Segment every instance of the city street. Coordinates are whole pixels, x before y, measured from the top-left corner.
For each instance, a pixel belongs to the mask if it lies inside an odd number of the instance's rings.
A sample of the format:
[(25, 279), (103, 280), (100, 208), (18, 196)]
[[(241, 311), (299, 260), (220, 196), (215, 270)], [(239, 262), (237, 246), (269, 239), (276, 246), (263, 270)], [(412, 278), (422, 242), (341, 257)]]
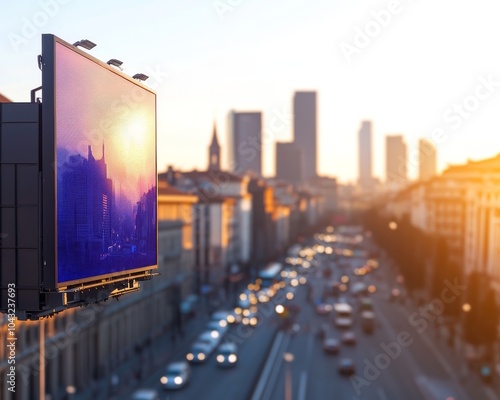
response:
[[(363, 276), (356, 276), (352, 271), (366, 263), (366, 259), (351, 258), (349, 267), (340, 268), (337, 262), (328, 261), (323, 257), (316, 268), (307, 276), (313, 302), (308, 300), (306, 286), (302, 285), (295, 292), (295, 298), (286, 304), (298, 305), (300, 310), (292, 328), (282, 330), (278, 316), (272, 311), (279, 296), (259, 306), (266, 317), (254, 328), (245, 328), (241, 325), (230, 327), (229, 336), (239, 346), (238, 363), (234, 368), (224, 369), (217, 367), (213, 353), (205, 364), (192, 366), (192, 377), (188, 386), (177, 391), (163, 391), (160, 382), (164, 367), (157, 371), (140, 386), (154, 388), (170, 399), (244, 399), (259, 400), (290, 399), (299, 400), (336, 398), (341, 399), (388, 400), (397, 399), (420, 400), (433, 399), (498, 400), (492, 388), (484, 386), (474, 374), (465, 374), (464, 365), (451, 356), (451, 351), (437, 335), (438, 331), (434, 322), (423, 323), (421, 319), (410, 317), (420, 309), (404, 297), (404, 288), (397, 281), (395, 273), (382, 258), (378, 268)], [(323, 349), (323, 341), (317, 334), (322, 325), (328, 324), (330, 336), (340, 339), (343, 331), (333, 325), (334, 312), (322, 316), (316, 312), (314, 299), (321, 298), (325, 286), (324, 269), (331, 268), (330, 280), (340, 280), (343, 275), (349, 275), (351, 289), (356, 281), (376, 286), (376, 292), (370, 295), (376, 317), (374, 333), (368, 334), (363, 331), (359, 313), (359, 298), (349, 290), (340, 296), (353, 306), (353, 325), (351, 329), (355, 334), (356, 345), (341, 344), (339, 354), (326, 354)], [(350, 376), (339, 374), (338, 362), (345, 357), (353, 359), (356, 372)], [(175, 357), (181, 361), (190, 347), (185, 343), (176, 350)], [(401, 297), (391, 302), (390, 293), (396, 287), (401, 288)], [(327, 296), (324, 301), (333, 305), (338, 299)], [(293, 356), (293, 360), (284, 360), (286, 352)]]

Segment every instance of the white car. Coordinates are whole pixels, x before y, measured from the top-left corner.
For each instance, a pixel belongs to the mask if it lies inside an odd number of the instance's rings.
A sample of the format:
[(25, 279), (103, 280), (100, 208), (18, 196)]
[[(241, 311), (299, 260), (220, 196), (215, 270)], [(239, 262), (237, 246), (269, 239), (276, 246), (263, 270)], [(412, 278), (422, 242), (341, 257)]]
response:
[(339, 328), (348, 328), (352, 327), (353, 323), (353, 320), (351, 319), (353, 318), (340, 316), (335, 318), (335, 325)]
[(189, 383), (191, 372), (191, 368), (187, 362), (183, 361), (173, 362), (167, 366), (165, 375), (160, 379), (164, 389), (178, 389), (184, 386)]
[(214, 320), (210, 321), (207, 325), (207, 329), (211, 331), (212, 333), (212, 337), (217, 338), (222, 338), (226, 333), (228, 329), (228, 325), (226, 320), (225, 319), (223, 320), (216, 321)]
[(199, 343), (203, 343), (207, 345), (207, 346), (210, 350), (210, 353), (218, 346), (221, 340), (221, 336), (214, 333), (214, 331), (210, 330), (211, 331), (206, 331), (199, 335), (196, 341)]

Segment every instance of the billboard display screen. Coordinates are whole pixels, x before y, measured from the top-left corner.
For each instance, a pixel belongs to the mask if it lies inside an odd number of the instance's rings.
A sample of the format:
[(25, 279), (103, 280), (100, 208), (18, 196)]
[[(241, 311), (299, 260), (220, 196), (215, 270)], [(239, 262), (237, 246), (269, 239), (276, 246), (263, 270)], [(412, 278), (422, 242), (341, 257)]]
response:
[[(45, 95), (49, 93), (48, 108), (53, 109), (55, 189), (54, 199), (55, 239), (55, 283), (58, 287), (157, 267), (157, 255), (156, 96), (154, 92), (113, 68), (93, 58), (52, 35), (52, 40), (43, 40), (43, 69), (48, 67), (52, 70), (43, 83), (43, 105), (45, 109)], [(47, 81), (54, 86), (47, 89)]]

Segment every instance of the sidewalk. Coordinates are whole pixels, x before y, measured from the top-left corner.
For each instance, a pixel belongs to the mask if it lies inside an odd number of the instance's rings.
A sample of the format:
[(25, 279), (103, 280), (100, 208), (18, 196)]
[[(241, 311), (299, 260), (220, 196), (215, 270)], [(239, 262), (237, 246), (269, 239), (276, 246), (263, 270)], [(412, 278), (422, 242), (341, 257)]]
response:
[[(482, 379), (479, 372), (479, 364), (472, 364), (466, 360), (466, 349), (468, 345), (462, 340), (461, 328), (459, 324), (455, 324), (453, 338), (450, 339), (451, 334), (448, 323), (441, 318), (429, 324), (430, 329), (425, 333), (438, 347), (439, 351), (447, 362), (453, 366), (457, 366), (456, 371), (456, 375), (463, 386), (468, 387), (469, 391), (475, 388), (483, 388), (489, 400), (500, 400), (500, 358), (495, 358), (496, 366), (492, 366), (494, 370), (491, 383), (485, 383)], [(409, 315), (423, 305), (429, 304), (424, 299), (424, 304), (420, 304), (416, 299), (422, 299), (422, 296), (418, 295), (412, 298), (408, 296), (405, 300), (398, 303)]]

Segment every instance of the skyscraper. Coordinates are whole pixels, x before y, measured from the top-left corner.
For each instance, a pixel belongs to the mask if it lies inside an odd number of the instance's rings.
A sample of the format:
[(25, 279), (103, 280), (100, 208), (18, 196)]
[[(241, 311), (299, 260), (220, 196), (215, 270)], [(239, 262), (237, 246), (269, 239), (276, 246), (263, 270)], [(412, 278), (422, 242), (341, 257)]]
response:
[(302, 153), (302, 178), (307, 179), (312, 178), (317, 176), (317, 124), (316, 120), (317, 114), (317, 105), (316, 92), (296, 92), (294, 95), (293, 105), (294, 117), (294, 143), (299, 148)]
[(252, 172), (258, 176), (262, 176), (262, 144), (261, 140), (262, 132), (262, 112), (240, 112), (230, 111), (229, 116), (228, 132), (229, 136), (228, 140), (229, 146), (229, 170), (237, 174), (243, 174), (248, 172)]
[(359, 184), (364, 192), (373, 190), (374, 180), (372, 174), (372, 126), (371, 121), (363, 121), (358, 135), (359, 141)]
[(386, 182), (391, 187), (397, 187), (403, 185), (407, 182), (407, 148), (402, 135), (388, 135), (386, 138)]
[(283, 180), (290, 183), (299, 183), (302, 179), (302, 155), (300, 150), (294, 143), (276, 142), (276, 178)]
[(436, 175), (437, 164), (436, 160), (437, 158), (436, 149), (432, 143), (428, 140), (424, 139), (419, 139), (419, 180), (426, 180)]

